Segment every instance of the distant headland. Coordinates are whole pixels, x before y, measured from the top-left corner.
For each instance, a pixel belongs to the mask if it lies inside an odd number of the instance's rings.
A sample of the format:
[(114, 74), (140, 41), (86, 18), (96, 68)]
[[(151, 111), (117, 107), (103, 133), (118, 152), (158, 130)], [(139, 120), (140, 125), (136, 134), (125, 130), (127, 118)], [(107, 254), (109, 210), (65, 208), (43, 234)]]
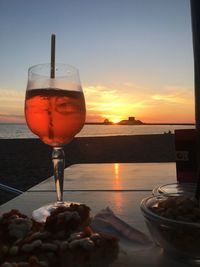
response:
[(102, 122), (87, 122), (84, 124), (89, 125), (195, 125), (195, 123), (174, 123), (176, 122), (170, 123), (171, 122), (163, 123), (147, 123), (143, 122), (140, 120), (136, 120), (136, 118), (132, 116), (130, 117), (127, 118), (129, 119), (125, 119), (118, 122), (113, 122), (108, 119), (106, 119)]
[(134, 119), (136, 118), (134, 117), (128, 117), (128, 119), (122, 120), (118, 122), (113, 122), (108, 120), (110, 119), (106, 119), (102, 122), (87, 122), (84, 124), (94, 124), (109, 125), (138, 125), (145, 124), (142, 121)]

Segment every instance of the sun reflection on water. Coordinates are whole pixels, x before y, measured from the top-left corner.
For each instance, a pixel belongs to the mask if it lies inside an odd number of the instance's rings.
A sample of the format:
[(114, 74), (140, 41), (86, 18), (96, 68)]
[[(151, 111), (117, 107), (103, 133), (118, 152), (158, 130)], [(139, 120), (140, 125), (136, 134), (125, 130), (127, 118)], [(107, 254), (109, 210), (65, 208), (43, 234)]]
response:
[[(120, 169), (120, 165), (119, 163), (115, 163), (114, 166), (114, 170), (113, 185), (113, 189), (116, 190), (121, 190), (122, 188), (122, 179)], [(116, 210), (119, 215), (123, 209), (123, 199), (122, 192), (114, 192), (113, 195), (113, 201), (115, 202), (115, 206), (117, 210)]]

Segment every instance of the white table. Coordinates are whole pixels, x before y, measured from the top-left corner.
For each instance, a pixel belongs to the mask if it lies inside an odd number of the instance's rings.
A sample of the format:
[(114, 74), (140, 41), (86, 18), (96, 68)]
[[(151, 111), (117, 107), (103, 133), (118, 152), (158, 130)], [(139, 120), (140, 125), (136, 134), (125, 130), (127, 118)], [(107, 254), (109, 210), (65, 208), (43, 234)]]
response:
[[(150, 195), (153, 188), (161, 184), (172, 183), (176, 182), (176, 163), (110, 163), (108, 164), (79, 164), (71, 166), (65, 170), (64, 196), (64, 200), (84, 203), (91, 207), (91, 214), (92, 216), (102, 209), (108, 206), (113, 210), (116, 215), (134, 227), (148, 234), (148, 231), (145, 224), (143, 216), (140, 210), (140, 203), (143, 198)], [(51, 176), (43, 182), (32, 188), (27, 192), (6, 203), (0, 207), (0, 211), (3, 212), (10, 210), (12, 208), (16, 208), (28, 215), (35, 209), (44, 204), (55, 201), (54, 181)], [(174, 266), (180, 267), (189, 266), (164, 256), (159, 247), (152, 248), (141, 251), (133, 251), (127, 255), (121, 255), (119, 259), (113, 266), (138, 266), (161, 266), (165, 267)]]

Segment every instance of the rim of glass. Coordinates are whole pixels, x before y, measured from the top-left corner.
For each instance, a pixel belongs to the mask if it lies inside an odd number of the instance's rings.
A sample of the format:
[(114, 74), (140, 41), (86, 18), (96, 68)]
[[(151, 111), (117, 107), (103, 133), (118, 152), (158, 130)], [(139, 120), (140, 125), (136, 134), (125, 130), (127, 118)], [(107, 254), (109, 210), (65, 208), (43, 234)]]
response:
[[(180, 183), (176, 182), (178, 183), (173, 183), (163, 184), (157, 187), (155, 187), (152, 191), (152, 192), (154, 196), (158, 195), (175, 194), (184, 194), (184, 191), (183, 193), (177, 190), (180, 189), (190, 189), (186, 192), (191, 193), (193, 193), (195, 189), (195, 183), (189, 183), (183, 182), (185, 183), (178, 182)], [(167, 189), (176, 190), (178, 191), (176, 192), (168, 192)]]
[[(38, 71), (33, 71), (36, 69), (41, 66), (49, 66), (49, 72), (51, 68), (51, 63), (41, 63), (33, 65), (28, 68), (28, 72), (29, 74), (33, 74), (38, 76), (49, 77), (50, 79), (50, 76), (48, 75), (38, 73)], [(68, 67), (72, 73), (77, 74), (79, 75), (79, 71), (78, 68), (77, 68), (72, 65), (65, 63), (55, 63), (55, 68), (58, 67)], [(66, 75), (59, 75), (56, 77), (64, 77), (68, 75)]]
[(170, 219), (166, 217), (159, 215), (151, 211), (147, 205), (146, 204), (147, 201), (153, 199), (157, 200), (166, 198), (167, 197), (172, 196), (177, 196), (177, 194), (167, 194), (169, 195), (164, 195), (154, 196), (148, 197), (143, 199), (140, 204), (140, 207), (144, 214), (146, 214), (148, 216), (152, 216), (153, 219), (157, 220), (161, 220), (175, 225), (175, 224), (184, 226), (183, 225), (191, 227), (192, 226), (200, 228), (200, 223), (198, 222), (189, 222), (178, 220)]
[(184, 182), (186, 183), (170, 183), (161, 185), (158, 189), (161, 190), (159, 191), (165, 193), (166, 191), (164, 190), (168, 188), (171, 189), (176, 189), (178, 190), (179, 188), (182, 189), (180, 188), (185, 189), (195, 189), (195, 183), (188, 183)]

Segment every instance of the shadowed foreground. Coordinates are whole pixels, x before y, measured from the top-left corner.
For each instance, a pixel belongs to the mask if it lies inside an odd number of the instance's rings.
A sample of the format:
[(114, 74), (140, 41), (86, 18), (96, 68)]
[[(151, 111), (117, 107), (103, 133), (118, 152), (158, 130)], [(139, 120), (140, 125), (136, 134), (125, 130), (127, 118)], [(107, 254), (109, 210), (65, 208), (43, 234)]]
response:
[[(78, 163), (112, 163), (117, 162), (121, 163), (140, 162), (175, 162), (174, 134), (163, 134), (161, 135), (144, 135), (124, 136), (75, 138), (71, 143), (65, 146), (66, 162), (66, 166)], [(0, 139), (0, 183), (8, 185), (24, 191), (52, 175), (51, 152), (51, 147), (45, 145), (38, 139)], [(0, 204), (9, 200), (13, 195), (0, 191)]]

